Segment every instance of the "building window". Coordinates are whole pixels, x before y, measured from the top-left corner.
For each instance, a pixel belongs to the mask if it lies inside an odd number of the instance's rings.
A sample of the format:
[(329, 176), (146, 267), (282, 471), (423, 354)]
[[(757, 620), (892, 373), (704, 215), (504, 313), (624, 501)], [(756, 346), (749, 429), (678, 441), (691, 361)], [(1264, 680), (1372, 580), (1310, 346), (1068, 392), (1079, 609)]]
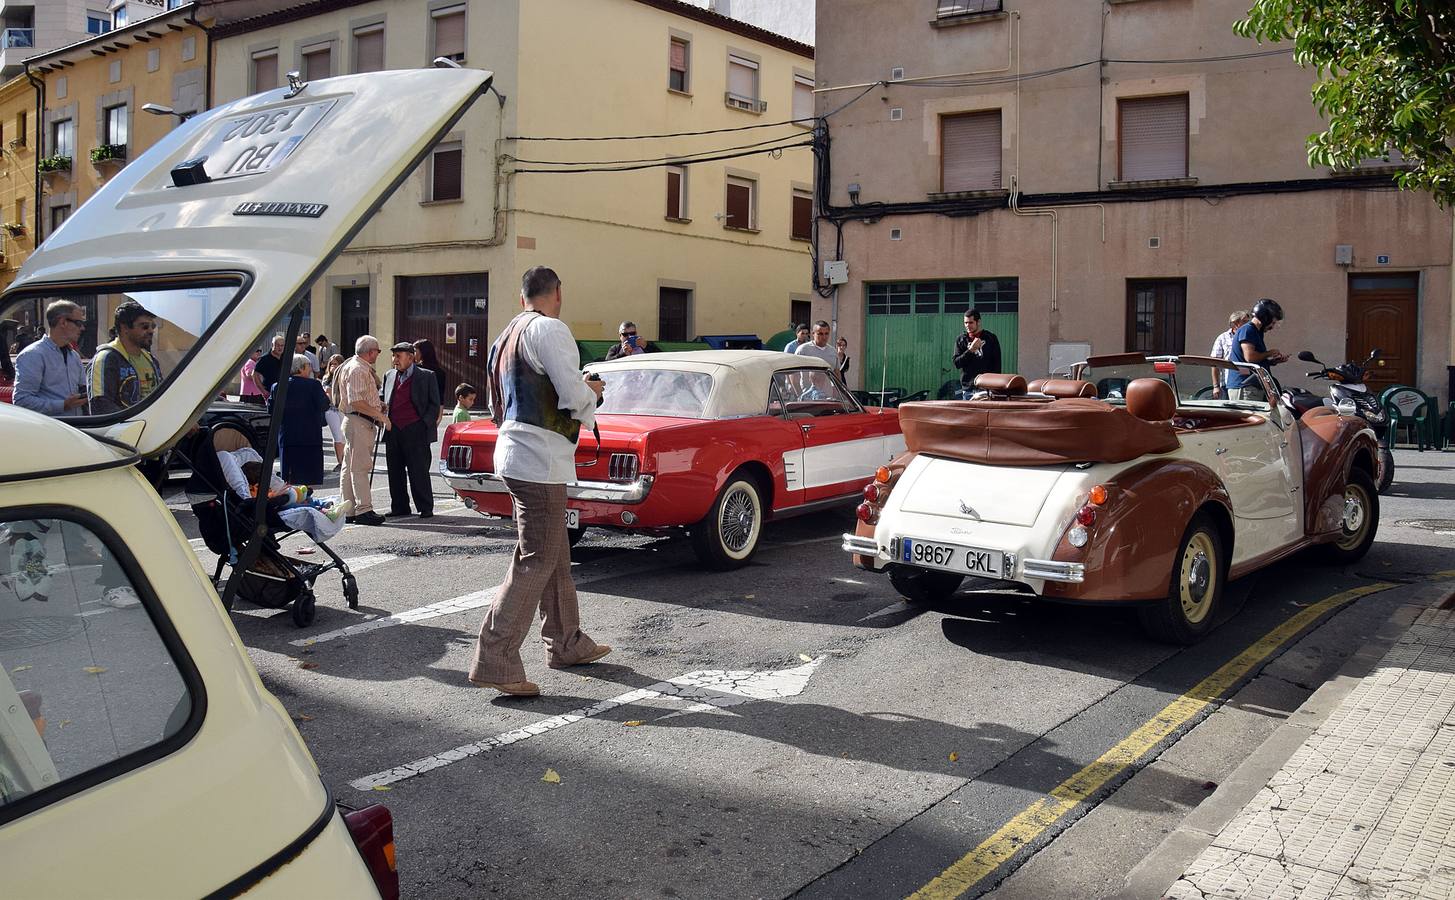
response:
[(16, 199), (14, 208), (15, 222), (23, 225), (26, 220), (26, 199), (22, 197)]
[(1001, 111), (994, 110), (961, 115), (942, 116), (941, 121), (941, 191), (947, 193), (1001, 189), (1002, 179)]
[(127, 24), (127, 8), (124, 4), (112, 12), (112, 29), (120, 28)]
[(68, 119), (56, 121), (51, 124), (51, 149), (52, 155), (70, 157), (74, 157), (74, 129), (73, 122)]
[(110, 107), (105, 110), (104, 137), (104, 144), (126, 146), (128, 142), (128, 105), (122, 105)]
[(683, 38), (672, 37), (669, 44), (669, 90), (687, 93), (689, 89), (688, 67), (689, 63), (689, 41)]
[(761, 112), (765, 109), (759, 98), (759, 67), (757, 62), (740, 56), (730, 54), (728, 58), (728, 72), (726, 102), (728, 106), (755, 112)]
[(51, 207), (50, 212), (50, 219), (49, 229), (52, 233), (57, 229), (69, 218), (72, 208), (70, 205), (59, 205)]
[(1118, 100), (1119, 181), (1127, 182), (1186, 178), (1188, 174), (1189, 99), (1187, 93), (1178, 95)]
[(806, 300), (790, 299), (790, 312), (789, 321), (792, 325), (796, 325), (810, 322), (812, 318), (812, 301)]
[(279, 73), (278, 52), (275, 48), (253, 54), (252, 59), (252, 84), (251, 93), (260, 93), (273, 90), (279, 86)]
[(87, 11), (86, 16), (86, 30), (88, 34), (94, 35), (98, 35), (106, 33), (111, 30), (111, 20), (109, 15), (105, 12)]
[(463, 155), (462, 144), (458, 142), (440, 144), (430, 157), (429, 180), (429, 190), (427, 201), (432, 202), (458, 200), (462, 199), (462, 167)]
[(380, 71), (384, 70), (384, 26), (382, 22), (354, 29), (353, 34), (354, 45), (353, 50), (354, 72), (359, 73)]
[(1002, 0), (936, 0), (935, 7), (935, 14), (937, 19), (943, 19), (961, 16), (1000, 12), (1002, 8)]
[(668, 166), (666, 170), (666, 217), (670, 219), (683, 220), (688, 219), (687, 198), (687, 175), (685, 167), (677, 166)]
[(464, 62), (466, 54), (466, 8), (464, 4), (458, 4), (430, 11), (433, 34), (433, 58), (443, 57), (458, 62)]
[(808, 190), (794, 189), (792, 193), (791, 210), (791, 227), (790, 234), (793, 239), (800, 240), (810, 240), (812, 236), (813, 208), (813, 194)]
[(1141, 352), (1155, 354), (1182, 354), (1185, 348), (1186, 314), (1186, 279), (1168, 279), (1164, 280), (1127, 280), (1127, 327), (1126, 344), (1128, 352)]
[(16, 115), (16, 137), (13, 139), (17, 142), (15, 146), (22, 146), (26, 145), (28, 138), (28, 117), (26, 111), (19, 111)]
[(814, 80), (810, 77), (795, 74), (793, 89), (793, 106), (792, 110), (793, 120), (800, 124), (811, 125), (814, 114)]
[(756, 182), (748, 178), (728, 176), (726, 180), (726, 214), (723, 227), (751, 230), (756, 228), (755, 202), (756, 198)]
[(659, 298), (658, 341), (689, 341), (692, 295), (692, 290), (679, 288), (659, 287)]
[(896, 315), (937, 314), (960, 315), (973, 308), (984, 314), (1018, 312), (1018, 278), (999, 278), (995, 279), (966, 279), (922, 282), (878, 283), (867, 285), (867, 299), (866, 312), (870, 315)]
[(308, 82), (329, 78), (332, 74), (331, 43), (324, 43), (303, 48), (301, 55), (301, 73), (303, 80)]

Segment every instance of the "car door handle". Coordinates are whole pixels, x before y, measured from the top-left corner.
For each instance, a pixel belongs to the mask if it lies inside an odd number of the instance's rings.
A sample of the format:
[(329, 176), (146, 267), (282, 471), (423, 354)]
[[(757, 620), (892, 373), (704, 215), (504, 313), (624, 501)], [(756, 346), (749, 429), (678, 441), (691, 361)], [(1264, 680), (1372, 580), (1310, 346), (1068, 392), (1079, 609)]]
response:
[(801, 424), (800, 427), (802, 432), (805, 434), (809, 433), (813, 428), (813, 424)]
[(1228, 448), (1224, 447), (1219, 447), (1215, 449), (1215, 455), (1222, 455), (1228, 452)]

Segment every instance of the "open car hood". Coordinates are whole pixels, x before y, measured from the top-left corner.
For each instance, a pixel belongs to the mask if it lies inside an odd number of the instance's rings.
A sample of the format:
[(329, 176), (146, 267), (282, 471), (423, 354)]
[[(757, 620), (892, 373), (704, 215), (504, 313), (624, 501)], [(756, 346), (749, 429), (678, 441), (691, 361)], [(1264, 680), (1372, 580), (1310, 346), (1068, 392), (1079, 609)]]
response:
[[(257, 339), (324, 270), (370, 217), (491, 83), (492, 73), (475, 69), (423, 69), (344, 76), (256, 95), (214, 108), (183, 123), (115, 175), (33, 253), (0, 304), (2, 310), (15, 298), (96, 286), (97, 292), (158, 295), (156, 287), (185, 288), (208, 310), (153, 309), (171, 323), (193, 321), (198, 336), (188, 352), (166, 370), (162, 388), (120, 414), (75, 420), (76, 426), (111, 435), (150, 455), (171, 446), (224, 382), (233, 377)], [(207, 181), (177, 186), (173, 171), (201, 158)], [(238, 280), (239, 288), (216, 291), (217, 275)], [(174, 291), (167, 302), (178, 308), (184, 291)], [(95, 324), (102, 335), (110, 321)]]

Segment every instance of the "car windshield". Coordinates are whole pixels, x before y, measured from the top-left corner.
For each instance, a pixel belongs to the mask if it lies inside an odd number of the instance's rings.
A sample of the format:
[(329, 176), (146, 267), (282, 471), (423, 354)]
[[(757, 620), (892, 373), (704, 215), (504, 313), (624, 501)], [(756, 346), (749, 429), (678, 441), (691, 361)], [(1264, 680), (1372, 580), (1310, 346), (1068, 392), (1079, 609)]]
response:
[[(1127, 385), (1132, 381), (1141, 378), (1152, 378), (1166, 382), (1175, 390), (1180, 406), (1225, 406), (1266, 409), (1268, 405), (1255, 369), (1211, 358), (1185, 356), (1176, 358), (1156, 358), (1139, 361), (1118, 360), (1107, 364), (1100, 364), (1094, 359), (1082, 364), (1077, 373), (1081, 379), (1091, 382), (1096, 387), (1097, 396), (1114, 404), (1124, 404)], [(1229, 377), (1251, 378), (1248, 388), (1237, 391), (1230, 390)]]
[(707, 402), (712, 390), (713, 378), (708, 373), (667, 369), (605, 369), (601, 373), (604, 383), (603, 401), (596, 412), (603, 413), (691, 418), (707, 418)]
[(181, 377), (195, 351), (241, 293), (242, 286), (237, 278), (219, 278), (182, 284), (161, 282), (112, 288), (90, 286), (83, 290), (18, 293), (0, 303), (1, 380), (12, 380), (14, 404), (86, 425), (125, 418), (131, 408), (148, 404)]

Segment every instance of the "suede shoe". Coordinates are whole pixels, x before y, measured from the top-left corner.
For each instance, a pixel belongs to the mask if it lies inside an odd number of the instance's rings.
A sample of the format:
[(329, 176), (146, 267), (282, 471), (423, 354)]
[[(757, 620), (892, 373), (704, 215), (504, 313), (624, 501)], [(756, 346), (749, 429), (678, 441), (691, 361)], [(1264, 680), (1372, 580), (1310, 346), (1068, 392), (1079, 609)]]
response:
[(476, 687), (492, 689), (506, 695), (520, 697), (534, 697), (540, 695), (540, 689), (538, 685), (529, 681), (523, 681), (508, 683), (494, 683), (476, 680), (471, 678), (470, 683)]
[(384, 524), (385, 518), (373, 510), (369, 510), (361, 514), (349, 516), (345, 519), (347, 524), (354, 524), (370, 526), (376, 526)]
[(601, 643), (595, 650), (584, 657), (571, 663), (562, 663), (555, 661), (548, 661), (548, 667), (554, 669), (562, 669), (594, 663), (600, 660), (613, 651), (613, 647)]

